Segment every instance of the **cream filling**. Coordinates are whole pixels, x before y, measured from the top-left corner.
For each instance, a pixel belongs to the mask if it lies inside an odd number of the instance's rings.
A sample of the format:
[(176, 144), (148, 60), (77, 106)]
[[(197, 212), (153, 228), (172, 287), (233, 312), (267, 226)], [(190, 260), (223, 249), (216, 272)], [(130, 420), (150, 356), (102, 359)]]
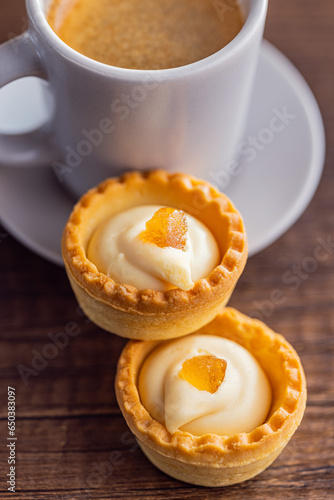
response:
[(202, 222), (188, 214), (186, 214), (188, 226), (185, 251), (169, 247), (161, 248), (154, 244), (145, 242), (139, 238), (140, 233), (145, 230), (147, 221), (151, 219), (156, 211), (161, 207), (152, 205), (135, 207), (114, 216), (101, 225), (94, 233), (88, 246), (87, 255), (88, 259), (95, 264), (99, 271), (109, 276), (117, 283), (132, 285), (139, 289), (145, 289), (149, 288), (159, 291), (163, 291), (176, 287), (186, 290), (193, 288), (195, 281), (207, 277), (210, 273), (219, 263), (219, 251), (217, 243), (211, 232)]
[[(268, 415), (271, 403), (271, 389), (267, 378), (258, 362), (248, 351), (238, 344), (227, 339), (212, 335), (193, 334), (164, 344), (155, 349), (144, 362), (139, 377), (138, 385), (141, 401), (143, 405), (154, 419), (165, 425), (169, 432), (173, 433), (178, 430), (186, 431), (199, 436), (209, 433), (227, 436), (231, 436), (241, 432), (250, 432), (263, 423)], [(179, 376), (184, 361), (203, 354), (211, 354), (226, 361), (227, 365), (224, 379), (216, 392), (212, 394), (205, 390), (199, 390), (188, 382)]]

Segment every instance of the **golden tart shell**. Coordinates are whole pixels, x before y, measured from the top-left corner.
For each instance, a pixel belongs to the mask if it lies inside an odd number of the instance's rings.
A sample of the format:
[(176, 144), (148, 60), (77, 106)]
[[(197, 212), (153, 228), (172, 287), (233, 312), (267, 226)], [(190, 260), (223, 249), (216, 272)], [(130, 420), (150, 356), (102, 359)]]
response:
[[(81, 308), (92, 321), (106, 330), (124, 337), (145, 340), (161, 340), (180, 336), (194, 331), (211, 321), (216, 315), (222, 306), (226, 304), (244, 268), (247, 258), (247, 242), (244, 224), (240, 215), (226, 196), (218, 191), (208, 183), (183, 174), (173, 174), (160, 170), (144, 173), (135, 172), (107, 180), (83, 196), (76, 205), (65, 227), (62, 240), (62, 253), (66, 269), (70, 282)], [(142, 205), (165, 205), (180, 209), (198, 218), (211, 230), (217, 240), (221, 256), (221, 262), (206, 279), (198, 280), (190, 291), (185, 292), (177, 288), (162, 293), (151, 289), (141, 290), (129, 285), (116, 283), (111, 278), (100, 272), (92, 262), (87, 259), (86, 250), (90, 239), (95, 229), (111, 216), (130, 208)]]
[(266, 422), (249, 433), (241, 433), (231, 437), (208, 434), (199, 437), (180, 430), (171, 435), (164, 425), (152, 419), (150, 415), (141, 403), (137, 387), (137, 379), (143, 361), (160, 342), (129, 341), (125, 347), (119, 360), (115, 385), (118, 403), (130, 429), (135, 435), (142, 450), (152, 463), (164, 472), (177, 479), (190, 483), (205, 486), (225, 486), (241, 482), (251, 478), (266, 469), (282, 451), (300, 424), (304, 413), (306, 402), (306, 384), (304, 372), (298, 355), (289, 343), (280, 335), (274, 332), (261, 322), (250, 318), (231, 308), (227, 308), (210, 323), (195, 333), (217, 335), (235, 341), (251, 352), (259, 362), (266, 374), (272, 387), (272, 403)]

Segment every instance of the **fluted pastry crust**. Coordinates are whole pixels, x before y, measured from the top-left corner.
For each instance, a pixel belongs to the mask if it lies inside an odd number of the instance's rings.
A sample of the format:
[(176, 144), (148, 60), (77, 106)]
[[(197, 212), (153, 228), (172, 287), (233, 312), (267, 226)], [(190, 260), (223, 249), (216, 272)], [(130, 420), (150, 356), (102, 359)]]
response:
[(270, 411), (265, 423), (249, 433), (242, 433), (229, 437), (212, 434), (197, 437), (180, 430), (171, 435), (163, 424), (153, 420), (141, 403), (137, 387), (138, 374), (145, 358), (160, 343), (133, 341), (128, 342), (119, 360), (116, 381), (116, 394), (122, 413), (144, 452), (157, 467), (174, 477), (190, 483), (208, 486), (222, 486), (237, 483), (250, 478), (267, 468), (283, 449), (301, 422), (306, 402), (306, 384), (304, 372), (299, 357), (290, 344), (280, 335), (274, 332), (261, 322), (250, 318), (231, 308), (225, 308), (214, 320), (196, 333), (222, 336), (238, 343), (251, 352), (262, 366), (271, 384), (273, 397)]
[[(247, 257), (247, 243), (244, 225), (240, 215), (226, 196), (218, 191), (208, 183), (184, 174), (173, 174), (160, 170), (143, 173), (137, 172), (126, 174), (119, 178), (108, 179), (82, 197), (76, 205), (64, 230), (62, 242), (62, 254), (71, 284), (79, 302), (86, 314), (96, 323), (107, 330), (125, 337), (149, 340), (177, 337), (193, 331), (212, 320), (222, 305), (226, 304), (245, 265)], [(98, 271), (95, 265), (87, 259), (86, 252), (88, 243), (95, 229), (103, 222), (113, 215), (131, 207), (152, 204), (166, 205), (181, 209), (196, 217), (209, 227), (216, 239), (221, 252), (221, 263), (204, 279), (198, 280), (190, 291), (183, 291), (177, 288), (163, 292), (159, 292), (151, 289), (141, 290), (129, 285), (116, 283), (109, 277)]]

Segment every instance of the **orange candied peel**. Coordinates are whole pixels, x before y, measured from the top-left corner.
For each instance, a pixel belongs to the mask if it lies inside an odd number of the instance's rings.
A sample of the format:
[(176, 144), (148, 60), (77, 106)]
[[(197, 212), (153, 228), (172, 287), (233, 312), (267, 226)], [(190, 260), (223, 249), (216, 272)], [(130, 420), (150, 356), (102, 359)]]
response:
[(188, 228), (187, 219), (185, 213), (180, 210), (168, 207), (164, 207), (157, 210), (149, 221), (146, 222), (146, 229), (140, 233), (140, 237), (144, 242), (154, 244), (161, 248), (170, 247), (184, 251), (186, 248), (186, 235)]
[(207, 355), (199, 355), (187, 360), (183, 363), (181, 371), (179, 373), (179, 377), (192, 385), (200, 391), (206, 391), (213, 394), (217, 391), (224, 380), (227, 366), (227, 362), (213, 355), (209, 354)]

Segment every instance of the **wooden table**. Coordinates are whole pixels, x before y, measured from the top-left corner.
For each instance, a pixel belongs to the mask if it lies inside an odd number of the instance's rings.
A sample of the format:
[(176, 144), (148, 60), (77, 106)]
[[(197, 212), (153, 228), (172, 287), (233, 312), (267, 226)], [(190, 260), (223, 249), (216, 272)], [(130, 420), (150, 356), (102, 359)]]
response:
[[(249, 261), (230, 304), (246, 313), (262, 311), (268, 324), (287, 338), (299, 352), (305, 369), (308, 383), (308, 403), (304, 420), (287, 448), (271, 467), (257, 478), (240, 485), (222, 489), (196, 488), (170, 478), (153, 467), (138, 449), (118, 409), (113, 388), (116, 363), (124, 341), (99, 329), (81, 315), (63, 270), (38, 257), (22, 246), (0, 228), (0, 287), (1, 301), (0, 320), (1, 408), (0, 453), (2, 462), (0, 498), (74, 500), (81, 499), (138, 498), (147, 500), (167, 497), (175, 499), (285, 499), (302, 500), (306, 499), (327, 500), (334, 498), (334, 303), (334, 251), (332, 247), (323, 250), (315, 265), (310, 266), (320, 238), (334, 243), (333, 215), (334, 203), (334, 102), (333, 93), (334, 71), (334, 8), (332, 0), (271, 0), (266, 32), (266, 36), (292, 60), (308, 80), (320, 104), (326, 125), (328, 144), (326, 168), (320, 187), (310, 206), (294, 227), (275, 243)], [(17, 434), (17, 472), (16, 493), (7, 493), (7, 385), (16, 388)], [(28, 378), (28, 385), (24, 384), (18, 372), (19, 364), (31, 367), (32, 362), (50, 341), (49, 334), (56, 334), (72, 327), (77, 333), (59, 353)], [(5, 41), (12, 32), (19, 32), (24, 24), (22, 2), (17, 0), (0, 0), (0, 38)], [(270, 298), (273, 290), (280, 290), (282, 301), (274, 306)], [(288, 272), (301, 276), (293, 283), (287, 284), (284, 275)]]

